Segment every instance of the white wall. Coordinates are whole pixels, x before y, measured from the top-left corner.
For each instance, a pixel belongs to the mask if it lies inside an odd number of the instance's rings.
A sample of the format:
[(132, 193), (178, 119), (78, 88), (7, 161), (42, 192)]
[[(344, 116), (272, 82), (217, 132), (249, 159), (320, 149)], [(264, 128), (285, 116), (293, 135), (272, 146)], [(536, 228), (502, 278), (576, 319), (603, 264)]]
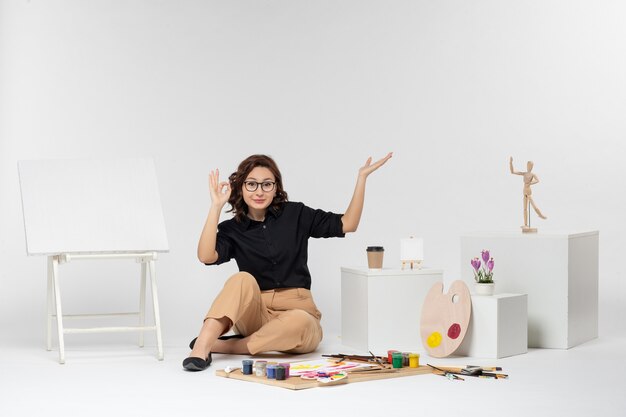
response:
[[(43, 343), (45, 292), (45, 259), (26, 256), (16, 162), (21, 159), (148, 155), (155, 158), (171, 250), (158, 261), (165, 343), (181, 343), (194, 335), (208, 306), (235, 265), (206, 268), (195, 259), (197, 239), (208, 209), (207, 174), (214, 167), (230, 174), (242, 158), (261, 151), (278, 160), (291, 199), (329, 210), (343, 211), (349, 202), (357, 170), (369, 155), (380, 158), (390, 149), (395, 157), (369, 180), (366, 206), (359, 231), (343, 240), (312, 241), (309, 250), (314, 292), (329, 335), (340, 331), (339, 266), (365, 263), (364, 247), (372, 243), (385, 245), (387, 267), (399, 258), (399, 240), (411, 234), (425, 237), (427, 265), (444, 268), (446, 281), (457, 279), (470, 260), (460, 259), (460, 234), (470, 230), (515, 230), (521, 222), (521, 179), (508, 174), (508, 155), (514, 156), (518, 169), (530, 158), (541, 181), (534, 189), (535, 199), (549, 219), (538, 224), (541, 231), (598, 229), (601, 233), (600, 266), (600, 335), (623, 333), (625, 282), (620, 258), (626, 233), (623, 164), (626, 134), (626, 28), (623, 23), (626, 3), (618, 1), (320, 1), (12, 1), (0, 1), (0, 339), (1, 343)], [(90, 272), (84, 264), (69, 264), (62, 285), (67, 313), (106, 311), (110, 305), (132, 311), (137, 297), (134, 265), (104, 265)]]

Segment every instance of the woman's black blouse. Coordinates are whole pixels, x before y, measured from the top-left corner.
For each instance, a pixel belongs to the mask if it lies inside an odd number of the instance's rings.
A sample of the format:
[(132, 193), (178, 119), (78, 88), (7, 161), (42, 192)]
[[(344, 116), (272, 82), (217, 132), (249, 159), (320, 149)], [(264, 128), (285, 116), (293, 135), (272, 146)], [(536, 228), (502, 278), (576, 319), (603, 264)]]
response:
[(307, 265), (308, 255), (308, 241), (310, 237), (317, 238), (344, 237), (342, 220), (342, 215), (310, 208), (299, 202), (285, 202), (280, 209), (268, 208), (264, 222), (259, 222), (246, 218), (239, 223), (234, 218), (219, 223), (216, 244), (218, 259), (214, 264), (222, 264), (234, 258), (238, 264), (239, 270), (247, 272), (254, 276), (262, 290), (281, 288), (311, 288), (311, 276)]

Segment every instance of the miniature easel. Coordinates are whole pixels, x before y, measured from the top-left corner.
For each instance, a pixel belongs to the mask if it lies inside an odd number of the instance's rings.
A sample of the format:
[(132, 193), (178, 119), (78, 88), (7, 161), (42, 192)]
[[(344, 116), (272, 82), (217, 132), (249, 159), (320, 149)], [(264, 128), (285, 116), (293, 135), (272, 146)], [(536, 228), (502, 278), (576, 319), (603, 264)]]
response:
[[(46, 345), (49, 351), (52, 347), (52, 319), (56, 318), (59, 347), (59, 363), (65, 363), (65, 350), (64, 335), (71, 333), (124, 332), (139, 331), (139, 346), (144, 347), (144, 331), (156, 331), (157, 359), (163, 360), (163, 349), (156, 281), (155, 264), (158, 252), (169, 251), (154, 166), (152, 159), (96, 160), (57, 160), (19, 161), (19, 171), (28, 255), (47, 255), (47, 322)], [(59, 265), (77, 260), (120, 260), (131, 259), (141, 264), (139, 312), (124, 313), (64, 315), (61, 301)], [(79, 328), (66, 328), (63, 319), (110, 317), (133, 316), (138, 318), (138, 326)], [(154, 318), (154, 325), (146, 325), (145, 320), (146, 281), (150, 279)]]
[(543, 215), (533, 200), (531, 186), (539, 182), (538, 178), (532, 171), (534, 164), (531, 160), (527, 162), (527, 171), (523, 172), (515, 171), (513, 167), (513, 158), (510, 156), (510, 172), (515, 175), (519, 175), (523, 176), (524, 186), (523, 190), (524, 224), (521, 228), (523, 233), (537, 233), (537, 228), (530, 227), (530, 207), (532, 206), (540, 219), (547, 219), (547, 217)]
[(406, 263), (410, 264), (411, 271), (414, 267), (418, 270), (422, 268), (422, 264), (424, 256), (423, 253), (423, 238), (415, 238), (412, 236), (406, 239), (401, 239), (401, 268), (403, 271)]
[[(421, 269), (422, 265), (422, 261), (420, 260), (402, 260), (401, 263), (401, 270), (404, 270), (405, 264), (408, 263), (409, 263), (411, 271), (413, 269), (418, 269), (417, 270)], [(415, 264), (415, 268), (414, 267)]]

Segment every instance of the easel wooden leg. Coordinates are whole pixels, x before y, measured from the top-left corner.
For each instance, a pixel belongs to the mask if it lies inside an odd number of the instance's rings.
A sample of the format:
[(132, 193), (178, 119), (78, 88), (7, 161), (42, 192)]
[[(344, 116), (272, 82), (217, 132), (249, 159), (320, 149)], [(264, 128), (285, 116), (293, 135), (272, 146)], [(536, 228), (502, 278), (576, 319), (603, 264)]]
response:
[(52, 274), (52, 278), (54, 289), (55, 302), (55, 306), (57, 322), (57, 327), (59, 347), (59, 364), (65, 364), (64, 345), (64, 337), (63, 316), (61, 302), (58, 267), (59, 263), (59, 256), (53, 256), (51, 262)]
[[(140, 300), (139, 315), (139, 326), (145, 327), (145, 309), (146, 287), (146, 262), (142, 261), (141, 264)], [(139, 347), (144, 347), (144, 331), (140, 329), (139, 334)]]
[(164, 356), (163, 351), (161, 329), (159, 309), (156, 280), (155, 264), (155, 260), (150, 260), (148, 264), (148, 268), (150, 276), (151, 288), (152, 295), (153, 301), (153, 306), (155, 323), (157, 340), (158, 356), (157, 355), (158, 360), (163, 360)]
[(47, 327), (46, 338), (46, 349), (51, 352), (52, 348), (52, 335), (51, 337), (52, 329), (52, 318), (54, 314), (53, 312), (54, 296), (54, 287), (52, 275), (53, 271), (53, 267), (52, 265), (53, 257), (48, 255), (47, 270), (47, 306), (46, 323)]

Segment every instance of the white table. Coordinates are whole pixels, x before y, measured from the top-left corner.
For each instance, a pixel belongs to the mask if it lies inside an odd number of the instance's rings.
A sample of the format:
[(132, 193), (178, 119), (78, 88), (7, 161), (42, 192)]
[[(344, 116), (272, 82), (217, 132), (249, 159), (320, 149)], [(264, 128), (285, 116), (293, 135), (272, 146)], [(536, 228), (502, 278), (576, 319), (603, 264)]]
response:
[(519, 293), (528, 295), (528, 347), (568, 349), (598, 336), (598, 303), (599, 231), (554, 233), (540, 232), (535, 234), (516, 232), (480, 232), (461, 236), (461, 275), (468, 285), (473, 285), (473, 271), (469, 261), (474, 257), (480, 257), (481, 250), (488, 249), (495, 261), (494, 276), (496, 293)]
[(469, 328), (461, 345), (454, 354), (457, 355), (481, 358), (500, 358), (527, 353), (527, 294), (495, 294), (491, 296), (472, 295), (472, 313)]
[(392, 349), (404, 351), (424, 352), (420, 336), (420, 320), (423, 301), (432, 285), (443, 280), (443, 270), (439, 269), (424, 268), (419, 270), (395, 269), (370, 270), (366, 267), (341, 267), (342, 331), (342, 344), (367, 352), (371, 351), (377, 355), (386, 355), (387, 350)]

